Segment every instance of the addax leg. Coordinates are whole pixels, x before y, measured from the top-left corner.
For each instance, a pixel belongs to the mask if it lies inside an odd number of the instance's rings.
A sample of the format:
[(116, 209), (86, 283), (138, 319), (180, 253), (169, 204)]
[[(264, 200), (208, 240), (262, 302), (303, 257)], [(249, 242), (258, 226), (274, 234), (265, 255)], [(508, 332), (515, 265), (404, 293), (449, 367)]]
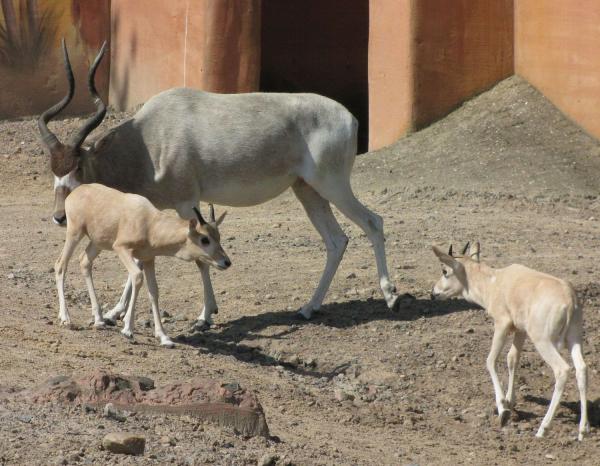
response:
[(516, 331), (514, 337), (512, 345), (507, 356), (507, 363), (509, 374), (508, 388), (506, 394), (506, 399), (508, 406), (512, 409), (515, 403), (515, 379), (520, 357), (526, 334), (523, 332)]
[(567, 341), (571, 354), (576, 373), (577, 384), (580, 397), (580, 418), (578, 440), (583, 440), (584, 434), (590, 433), (590, 425), (588, 420), (587, 403), (587, 367), (582, 354), (582, 329), (581, 318), (578, 323), (572, 321), (572, 325), (567, 336)]
[(542, 357), (553, 370), (556, 382), (551, 402), (547, 412), (535, 437), (543, 437), (553, 418), (560, 402), (568, 375), (569, 367), (567, 363), (562, 357), (554, 344), (547, 339), (542, 341), (534, 341), (534, 345)]
[(504, 426), (510, 417), (510, 412), (507, 401), (504, 397), (501, 384), (496, 369), (496, 364), (498, 357), (504, 346), (510, 326), (506, 324), (495, 322), (495, 329), (491, 349), (486, 362), (487, 368), (490, 374), (494, 388), (499, 419), (501, 426)]
[(118, 319), (122, 318), (127, 309), (129, 302), (131, 294), (132, 286), (131, 278), (129, 274), (122, 293), (122, 294), (118, 302), (112, 310), (108, 312), (104, 315), (104, 319), (110, 323), (115, 324)]
[(155, 332), (155, 337), (160, 339), (161, 345), (170, 348), (174, 347), (174, 344), (165, 332), (161, 321), (158, 301), (159, 293), (155, 275), (155, 263), (153, 259), (149, 261), (145, 261), (143, 269), (147, 284), (149, 297), (151, 301)]
[(344, 178), (338, 179), (331, 179), (326, 182), (316, 180), (309, 183), (323, 197), (331, 202), (346, 216), (363, 230), (369, 239), (373, 247), (378, 271), (380, 286), (387, 304), (391, 310), (397, 305), (398, 299), (395, 286), (390, 282), (387, 266), (385, 251), (383, 228), (383, 221), (381, 217), (368, 209), (356, 199), (353, 193), (348, 180)]
[[(132, 286), (131, 278), (129, 274), (119, 301), (113, 309), (104, 315), (104, 319), (107, 323), (111, 324), (115, 324), (117, 319), (122, 319), (128, 307), (131, 294)], [(143, 269), (143, 265), (141, 261), (134, 259), (135, 262), (141, 271)]]
[(81, 271), (84, 276), (90, 298), (94, 323), (94, 327), (99, 328), (104, 328), (105, 323), (101, 315), (100, 308), (95, 291), (92, 275), (92, 268), (93, 262), (100, 252), (94, 244), (90, 242), (85, 250), (80, 257), (80, 265)]
[(70, 325), (70, 317), (66, 306), (66, 302), (64, 292), (64, 276), (67, 270), (68, 264), (71, 257), (82, 237), (81, 235), (75, 235), (67, 231), (67, 236), (61, 255), (55, 265), (55, 274), (59, 299), (59, 318), (62, 325)]
[(194, 325), (192, 330), (204, 330), (210, 327), (213, 323), (212, 314), (218, 313), (218, 308), (215, 297), (210, 276), (210, 269), (208, 265), (200, 261), (196, 261), (196, 264), (201, 274), (204, 292), (204, 305), (201, 313)]
[(124, 318), (124, 326), (121, 332), (124, 335), (129, 338), (133, 338), (133, 331), (135, 316), (135, 305), (138, 294), (143, 282), (143, 275), (141, 270), (134, 259), (131, 251), (126, 249), (115, 249), (119, 257), (129, 272), (132, 283), (132, 292), (127, 312)]
[(310, 319), (314, 310), (318, 310), (324, 299), (340, 263), (349, 240), (337, 222), (331, 210), (329, 202), (322, 197), (311, 187), (301, 180), (292, 185), (294, 192), (302, 204), (310, 220), (320, 235), (325, 245), (327, 252), (326, 265), (318, 285), (311, 299), (299, 312), (305, 319)]

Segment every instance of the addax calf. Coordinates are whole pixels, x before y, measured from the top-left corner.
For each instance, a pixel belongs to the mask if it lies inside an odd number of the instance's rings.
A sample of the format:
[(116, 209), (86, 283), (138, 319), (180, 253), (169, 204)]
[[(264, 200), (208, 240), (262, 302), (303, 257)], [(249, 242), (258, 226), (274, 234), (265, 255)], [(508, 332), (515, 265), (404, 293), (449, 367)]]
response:
[(62, 323), (68, 325), (70, 321), (64, 297), (64, 276), (69, 261), (76, 247), (85, 235), (91, 240), (80, 258), (81, 269), (86, 281), (90, 297), (95, 327), (104, 326), (92, 279), (92, 263), (101, 250), (114, 250), (128, 270), (133, 287), (122, 333), (129, 338), (133, 336), (135, 302), (143, 281), (142, 271), (134, 259), (140, 261), (146, 279), (152, 307), (156, 336), (164, 346), (173, 346), (173, 343), (165, 333), (160, 319), (154, 261), (156, 256), (174, 256), (186, 261), (199, 261), (222, 270), (227, 268), (232, 264), (221, 247), (218, 226), (224, 218), (225, 213), (216, 221), (211, 206), (211, 222), (206, 222), (195, 207), (196, 218), (188, 221), (157, 209), (144, 197), (133, 194), (126, 194), (99, 184), (86, 184), (78, 187), (66, 199), (65, 210), (68, 221), (65, 245), (55, 268), (60, 307), (59, 317)]
[[(582, 310), (573, 288), (568, 282), (517, 264), (496, 270), (480, 262), (480, 247), (478, 242), (472, 249), (467, 242), (461, 257), (452, 257), (452, 246), (447, 254), (434, 246), (433, 251), (442, 263), (442, 277), (433, 288), (432, 299), (444, 299), (460, 296), (485, 308), (494, 321), (495, 328), (492, 346), (486, 363), (494, 386), (497, 407), (501, 425), (508, 421), (511, 409), (515, 401), (515, 373), (525, 336), (529, 337), (542, 357), (552, 368), (556, 381), (551, 403), (536, 435), (541, 438), (549, 426), (559, 404), (568, 375), (569, 366), (558, 351), (564, 343), (569, 349), (575, 368), (581, 403), (581, 417), (579, 427), (579, 441), (589, 431), (586, 396), (587, 380), (587, 370), (582, 354)], [(496, 370), (496, 361), (510, 332), (514, 332), (514, 339), (507, 358), (509, 377), (508, 389), (505, 397)]]

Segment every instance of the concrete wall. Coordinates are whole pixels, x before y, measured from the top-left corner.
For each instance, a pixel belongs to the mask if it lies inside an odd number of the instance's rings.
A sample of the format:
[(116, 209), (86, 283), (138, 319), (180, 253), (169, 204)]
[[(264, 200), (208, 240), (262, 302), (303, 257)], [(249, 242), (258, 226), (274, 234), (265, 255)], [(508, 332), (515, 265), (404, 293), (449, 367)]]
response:
[(103, 39), (111, 38), (111, 52), (97, 72), (97, 85), (101, 94), (117, 109), (131, 109), (162, 90), (177, 86), (189, 86), (219, 92), (274, 91), (308, 91), (321, 93), (342, 102), (358, 117), (361, 127), (361, 149), (373, 149), (392, 143), (406, 133), (444, 116), (459, 104), (516, 71), (532, 83), (569, 116), (594, 135), (600, 137), (600, 26), (600, 3), (596, 0), (413, 0), (345, 0), (343, 9), (337, 0), (47, 0), (0, 0), (0, 51), (0, 119), (40, 113), (62, 97), (66, 86), (59, 43), (66, 36), (77, 81), (77, 94), (65, 113), (80, 113), (92, 110), (85, 82), (88, 67)]
[(414, 25), (414, 112), (413, 121), (416, 128), (420, 128), (444, 116), (466, 99), (491, 87), (499, 81), (513, 74), (513, 0), (453, 0), (449, 9), (447, 0), (420, 0), (415, 2)]
[(559, 108), (594, 136), (600, 137), (600, 3), (596, 0), (515, 0), (515, 72), (525, 78), (536, 87)]
[(112, 0), (112, 70), (110, 84), (110, 103), (120, 109), (128, 109), (146, 101), (150, 97), (163, 90), (173, 87), (186, 86), (221, 92), (238, 92), (256, 90), (258, 86), (260, 51), (260, 0), (239, 1), (231, 0)]
[[(76, 92), (70, 106), (65, 110), (65, 114), (75, 114), (91, 111), (95, 108), (87, 91), (87, 76), (88, 68), (103, 41), (109, 38), (110, 20), (110, 0), (0, 0), (0, 29), (6, 33), (0, 35), (0, 119), (39, 114), (57, 102), (65, 95), (67, 86), (60, 47), (61, 37), (66, 39), (76, 80)], [(97, 88), (104, 98), (108, 98), (109, 60), (106, 56), (96, 75)]]
[(414, 11), (413, 0), (371, 0), (369, 16), (370, 21), (368, 71), (369, 99), (369, 149), (375, 149), (390, 144), (412, 129), (414, 93), (413, 46), (412, 29), (414, 22), (412, 16)]
[(370, 134), (369, 147), (373, 149), (392, 143), (408, 131), (421, 127), (447, 114), (463, 101), (484, 90), (513, 73), (513, 0), (454, 0), (450, 9), (446, 0), (371, 0), (370, 7), (369, 82)]

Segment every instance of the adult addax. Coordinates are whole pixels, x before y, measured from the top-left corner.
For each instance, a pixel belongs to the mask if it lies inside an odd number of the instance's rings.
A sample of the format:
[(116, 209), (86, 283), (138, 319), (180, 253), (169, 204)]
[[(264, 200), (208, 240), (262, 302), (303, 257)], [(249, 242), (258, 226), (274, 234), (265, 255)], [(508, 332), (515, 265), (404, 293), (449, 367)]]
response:
[[(67, 106), (73, 94), (74, 80), (66, 48), (63, 41), (64, 58), (70, 90), (63, 100), (44, 113), (39, 120), (39, 127), (44, 143), (50, 154), (55, 181), (55, 222), (65, 223), (64, 200), (70, 191), (79, 184), (97, 182), (123, 191), (144, 195), (159, 209), (174, 208), (184, 218), (193, 218), (193, 208), (200, 201), (229, 206), (250, 206), (269, 201), (291, 187), (325, 243), (327, 256), (325, 268), (314, 295), (299, 313), (307, 319), (320, 307), (344, 253), (348, 240), (331, 211), (330, 202), (365, 232), (373, 246), (381, 288), (388, 307), (394, 308), (398, 300), (395, 287), (390, 281), (386, 261), (382, 218), (369, 210), (356, 199), (350, 186), (350, 176), (356, 154), (357, 120), (341, 104), (322, 96), (310, 94), (253, 93), (243, 94), (216, 94), (185, 88), (167, 90), (150, 99), (133, 118), (108, 131), (89, 147), (82, 146), (86, 136), (101, 123), (107, 109), (94, 88), (94, 74), (105, 50), (104, 45), (90, 68), (88, 85), (98, 111), (67, 144), (62, 144), (48, 128), (47, 123)], [(198, 323), (210, 323), (217, 308), (207, 266), (198, 263), (203, 279), (205, 302)], [(114, 317), (124, 311), (126, 299), (122, 300), (106, 317)]]

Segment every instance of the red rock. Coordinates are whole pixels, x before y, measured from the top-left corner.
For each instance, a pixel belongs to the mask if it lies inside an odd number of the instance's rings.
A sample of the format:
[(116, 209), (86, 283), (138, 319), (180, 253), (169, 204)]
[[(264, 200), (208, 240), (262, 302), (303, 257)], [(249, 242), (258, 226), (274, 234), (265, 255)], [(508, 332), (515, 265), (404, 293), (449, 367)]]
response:
[(30, 402), (38, 403), (57, 402), (90, 406), (103, 407), (108, 403), (121, 410), (159, 414), (187, 415), (237, 429), (242, 434), (250, 436), (259, 435), (268, 436), (269, 432), (262, 406), (255, 396), (235, 383), (224, 383), (219, 381), (199, 378), (155, 388), (153, 380), (143, 377), (126, 376), (99, 370), (88, 374), (76, 375), (71, 377), (63, 376), (53, 377), (35, 388), (16, 395)]

